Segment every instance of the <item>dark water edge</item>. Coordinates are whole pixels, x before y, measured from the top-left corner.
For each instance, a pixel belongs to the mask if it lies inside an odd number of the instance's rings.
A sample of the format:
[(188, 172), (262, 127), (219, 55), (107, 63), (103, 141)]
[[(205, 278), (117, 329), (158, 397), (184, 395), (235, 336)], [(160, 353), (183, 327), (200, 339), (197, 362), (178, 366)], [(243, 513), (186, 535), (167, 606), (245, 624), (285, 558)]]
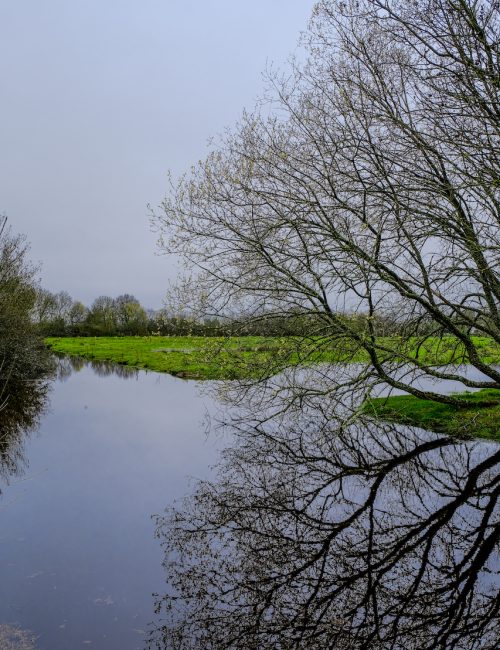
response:
[(0, 478), (0, 624), (32, 630), (39, 650), (65, 650), (82, 647), (123, 650), (143, 648), (148, 626), (153, 619), (153, 592), (163, 589), (162, 554), (158, 540), (154, 539), (153, 515), (162, 512), (165, 506), (189, 491), (189, 477), (206, 477), (215, 456), (215, 441), (206, 437), (203, 422), (207, 403), (199, 396), (197, 385), (161, 375), (101, 365), (62, 362), (59, 379), (52, 388), (50, 404), (36, 431), (11, 440), (10, 464), (4, 463)]

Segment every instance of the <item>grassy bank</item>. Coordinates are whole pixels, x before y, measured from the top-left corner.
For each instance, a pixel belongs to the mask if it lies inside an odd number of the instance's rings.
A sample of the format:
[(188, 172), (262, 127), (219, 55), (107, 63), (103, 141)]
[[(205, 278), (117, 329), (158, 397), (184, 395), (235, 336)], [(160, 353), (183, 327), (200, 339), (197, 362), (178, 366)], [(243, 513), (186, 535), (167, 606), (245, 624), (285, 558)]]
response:
[[(133, 367), (168, 373), (180, 377), (200, 379), (232, 379), (258, 375), (268, 369), (275, 371), (282, 367), (302, 363), (365, 361), (366, 357), (363, 351), (342, 349), (341, 344), (323, 339), (305, 341), (291, 337), (234, 337), (230, 338), (182, 337), (162, 337), (158, 336), (132, 337), (81, 337), (47, 338), (46, 343), (54, 351), (86, 358), (113, 362)], [(407, 343), (408, 355), (414, 355), (431, 364), (443, 365), (463, 360), (454, 338), (444, 339), (429, 339), (423, 347), (412, 346), (411, 342)], [(475, 342), (485, 363), (500, 363), (500, 350), (490, 339), (477, 337)], [(401, 342), (387, 338), (382, 340), (389, 348)]]
[[(255, 376), (267, 371), (275, 371), (282, 367), (300, 363), (336, 362), (348, 360), (352, 362), (367, 360), (362, 352), (342, 349), (328, 341), (312, 340), (305, 344), (303, 340), (288, 338), (243, 337), (223, 338), (150, 336), (146, 337), (110, 337), (46, 338), (47, 345), (56, 352), (82, 357), (91, 360), (107, 361), (136, 368), (146, 369), (192, 379), (231, 379)], [(370, 400), (366, 407), (378, 419), (408, 423), (439, 432), (444, 432), (459, 436), (478, 436), (500, 441), (499, 425), (500, 413), (500, 391), (481, 391), (467, 394), (470, 407), (461, 409), (404, 395)], [(442, 365), (459, 361), (456, 343), (452, 340), (428, 340), (425, 347), (418, 348), (418, 356), (433, 364)], [(476, 342), (485, 363), (500, 363), (500, 350), (491, 340), (477, 337)], [(479, 408), (474, 403), (487, 394), (495, 404), (491, 407)], [(391, 339), (384, 339), (384, 344), (391, 344)]]
[(194, 379), (234, 379), (249, 375), (271, 358), (275, 360), (285, 352), (293, 354), (290, 341), (285, 345), (282, 338), (236, 337), (231, 339), (198, 337), (171, 337), (151, 336), (149, 337), (93, 337), (71, 338), (46, 338), (46, 344), (56, 352), (97, 360), (108, 361), (133, 367), (171, 374), (180, 377)]
[[(429, 430), (461, 437), (482, 437), (500, 442), (500, 390), (487, 389), (475, 392), (463, 393), (459, 394), (467, 401), (467, 407), (459, 408), (429, 400), (424, 400), (408, 395), (393, 396), (385, 398), (373, 398), (368, 401), (365, 408), (366, 412), (373, 414), (377, 419), (413, 425)], [(491, 406), (478, 407), (476, 402), (486, 400), (491, 402)]]

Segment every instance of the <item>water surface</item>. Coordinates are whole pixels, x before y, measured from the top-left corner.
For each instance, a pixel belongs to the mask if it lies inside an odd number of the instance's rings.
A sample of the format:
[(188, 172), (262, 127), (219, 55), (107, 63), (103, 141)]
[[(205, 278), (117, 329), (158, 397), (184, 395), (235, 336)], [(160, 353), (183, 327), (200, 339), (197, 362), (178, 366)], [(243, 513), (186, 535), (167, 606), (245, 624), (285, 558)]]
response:
[(61, 379), (54, 384), (48, 409), (37, 432), (16, 441), (15, 460), (0, 475), (0, 625), (15, 625), (34, 632), (41, 650), (65, 650), (82, 647), (124, 650), (142, 648), (147, 627), (153, 617), (153, 592), (161, 590), (164, 579), (161, 568), (162, 554), (151, 516), (188, 491), (190, 477), (205, 477), (215, 456), (215, 438), (206, 438), (203, 423), (206, 405), (195, 383), (153, 373), (122, 370), (118, 376), (107, 367), (73, 363), (73, 370), (65, 361)]
[[(209, 648), (289, 648), (362, 650), (497, 650), (500, 633), (500, 444), (458, 439), (396, 424), (377, 422), (359, 412), (359, 401), (350, 386), (346, 391), (331, 390), (342, 368), (294, 370), (244, 391), (232, 389), (233, 414), (226, 425), (233, 433), (214, 480), (200, 483), (181, 507), (171, 509), (160, 523), (168, 560), (163, 615), (157, 628), (155, 649), (202, 650)], [(453, 391), (453, 384), (439, 387)]]
[[(276, 421), (265, 419), (266, 408), (281, 414), (277, 386), (259, 387), (234, 400), (242, 414), (227, 438), (205, 433), (205, 414), (216, 406), (197, 383), (107, 364), (62, 359), (48, 408), (37, 425), (35, 413), (41, 399), (26, 402), (26, 411), (18, 422), (3, 420), (0, 441), (0, 637), (15, 626), (34, 633), (38, 650), (64, 650), (87, 647), (110, 650), (143, 650), (149, 629), (156, 630), (157, 647), (172, 647), (172, 629), (185, 648), (206, 648), (208, 638), (226, 641), (227, 634), (243, 634), (254, 643), (292, 642), (304, 634), (304, 647), (323, 648), (334, 632), (346, 647), (409, 648), (415, 619), (425, 611), (419, 643), (439, 633), (463, 649), (495, 647), (487, 644), (500, 623), (492, 608), (499, 588), (498, 561), (500, 479), (498, 474), (500, 446), (483, 442), (466, 442), (394, 425), (344, 421), (345, 405), (324, 398), (321, 391), (290, 405)], [(164, 551), (155, 535), (154, 516), (178, 500), (177, 520), (159, 519), (161, 539), (179, 561), (164, 573)], [(188, 597), (171, 620), (154, 614), (154, 602), (167, 602), (177, 579), (176, 591)], [(468, 578), (473, 586), (463, 599), (468, 611), (453, 613)], [(208, 538), (190, 535), (192, 523), (209, 528)], [(218, 588), (227, 581), (236, 599), (230, 603)], [(281, 576), (275, 603), (267, 593), (277, 576)], [(446, 392), (462, 389), (452, 381), (439, 385)], [(471, 614), (470, 627), (450, 629)], [(207, 599), (197, 602), (201, 584), (207, 586)], [(320, 374), (328, 389), (335, 378)], [(214, 482), (199, 484), (194, 480), (210, 476)], [(392, 626), (401, 607), (401, 617), (400, 628)], [(272, 628), (279, 612), (280, 631)], [(193, 554), (186, 559), (182, 554), (188, 546)], [(260, 606), (264, 616), (251, 619)], [(292, 611), (301, 625), (287, 618)], [(218, 474), (210, 468), (220, 461)]]

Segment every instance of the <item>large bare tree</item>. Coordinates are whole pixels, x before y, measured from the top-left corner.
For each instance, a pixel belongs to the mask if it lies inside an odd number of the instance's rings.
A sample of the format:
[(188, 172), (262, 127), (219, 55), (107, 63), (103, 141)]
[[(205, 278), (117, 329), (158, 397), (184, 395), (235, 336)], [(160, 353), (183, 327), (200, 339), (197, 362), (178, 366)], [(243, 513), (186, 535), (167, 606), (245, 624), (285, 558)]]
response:
[[(306, 38), (307, 59), (285, 76), (271, 75), (266, 108), (247, 115), (208, 157), (175, 185), (155, 220), (162, 232), (161, 247), (182, 256), (194, 272), (190, 295), (193, 303), (211, 313), (234, 315), (235, 310), (255, 318), (303, 314), (308, 317), (315, 346), (336, 344), (348, 358), (362, 350), (372, 375), (396, 388), (445, 402), (460, 404), (459, 398), (416, 387), (415, 379), (420, 375), (459, 380), (468, 388), (500, 387), (499, 368), (484, 361), (480, 353), (480, 335), (500, 343), (499, 212), (500, 13), (498, 0), (322, 0), (316, 4)], [(458, 366), (439, 368), (425, 349), (437, 344), (453, 349), (454, 362), (472, 364), (477, 371), (473, 377)], [(376, 324), (388, 318), (399, 327), (398, 337), (381, 337)], [(339, 316), (340, 311), (363, 313), (363, 328)]]

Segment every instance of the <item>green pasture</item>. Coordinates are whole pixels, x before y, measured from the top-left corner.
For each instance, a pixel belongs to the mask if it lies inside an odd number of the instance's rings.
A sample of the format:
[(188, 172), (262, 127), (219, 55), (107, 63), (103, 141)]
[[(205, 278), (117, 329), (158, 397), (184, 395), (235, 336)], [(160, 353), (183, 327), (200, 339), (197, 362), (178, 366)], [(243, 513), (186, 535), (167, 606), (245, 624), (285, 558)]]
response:
[(192, 379), (234, 379), (250, 375), (268, 361), (277, 362), (280, 357), (293, 355), (293, 346), (290, 341), (286, 342), (282, 339), (257, 337), (214, 338), (183, 336), (168, 337), (154, 336), (145, 337), (111, 337), (47, 338), (46, 343), (55, 352), (82, 357), (86, 359), (108, 361), (133, 367), (167, 373), (180, 377)]
[[(276, 371), (287, 366), (301, 364), (327, 362), (358, 362), (367, 360), (366, 352), (345, 341), (318, 337), (309, 339), (290, 337), (240, 337), (218, 338), (179, 336), (163, 337), (159, 336), (131, 337), (70, 337), (46, 339), (47, 345), (56, 352), (78, 356), (88, 359), (108, 361), (133, 367), (168, 373), (181, 377), (199, 379), (231, 379), (249, 377)], [(396, 338), (383, 338), (378, 342), (389, 351), (396, 349), (411, 358), (416, 357), (428, 364), (439, 365), (468, 362), (463, 350), (451, 336), (440, 339), (429, 339), (421, 346), (412, 341), (402, 342)], [(500, 347), (486, 337), (476, 337), (475, 342), (485, 363), (500, 363)]]

